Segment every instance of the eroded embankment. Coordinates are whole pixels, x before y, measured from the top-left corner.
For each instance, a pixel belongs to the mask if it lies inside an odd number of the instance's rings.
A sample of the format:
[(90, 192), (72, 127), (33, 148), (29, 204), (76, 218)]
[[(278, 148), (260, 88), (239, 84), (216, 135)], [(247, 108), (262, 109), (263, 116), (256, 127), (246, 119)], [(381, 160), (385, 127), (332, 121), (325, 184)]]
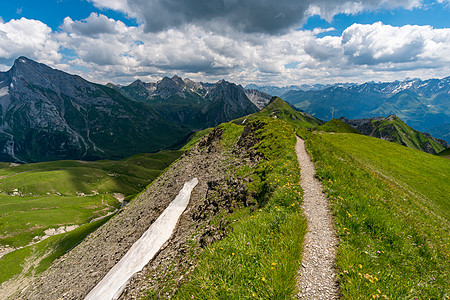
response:
[[(222, 129), (216, 128), (212, 133), (205, 137), (193, 148), (185, 154), (176, 162), (148, 188), (107, 223), (92, 234), (74, 249), (53, 263), (51, 267), (24, 289), (14, 295), (11, 299), (83, 299), (87, 294), (125, 254), (160, 215), (182, 188), (184, 183), (194, 177), (198, 178), (199, 183), (192, 193), (189, 205), (181, 217), (171, 239), (164, 245), (156, 256), (142, 271), (135, 274), (131, 279), (120, 299), (129, 299), (140, 295), (149, 288), (156, 289), (165, 282), (170, 272), (180, 275), (176, 281), (181, 282), (185, 273), (193, 268), (195, 261), (187, 259), (193, 239), (196, 244), (208, 244), (222, 237), (227, 224), (209, 225), (211, 218), (222, 210), (231, 209), (231, 198), (246, 201), (246, 190), (240, 179), (230, 176), (231, 166), (255, 163), (252, 147), (256, 141), (245, 142), (245, 133), (240, 148), (232, 153), (222, 146)], [(175, 282), (162, 296), (166, 297), (175, 292), (178, 284)]]

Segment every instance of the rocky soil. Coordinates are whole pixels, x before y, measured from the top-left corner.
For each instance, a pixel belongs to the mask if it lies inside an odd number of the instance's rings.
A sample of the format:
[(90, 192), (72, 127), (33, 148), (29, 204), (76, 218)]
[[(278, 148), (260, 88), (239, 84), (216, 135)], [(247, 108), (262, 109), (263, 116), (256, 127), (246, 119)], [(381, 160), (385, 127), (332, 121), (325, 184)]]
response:
[(134, 200), (120, 210), (118, 214), (92, 234), (71, 251), (53, 263), (51, 267), (29, 285), (10, 297), (10, 299), (83, 299), (87, 294), (120, 259), (165, 209), (187, 181), (197, 176), (199, 183), (192, 193), (190, 203), (180, 219), (177, 228), (172, 237), (149, 264), (132, 278), (120, 299), (134, 299), (140, 297), (149, 289), (154, 298), (168, 298), (173, 295), (186, 276), (195, 266), (195, 257), (201, 248), (223, 237), (227, 232), (227, 223), (224, 217), (212, 224), (210, 220), (222, 212), (231, 212), (237, 207), (249, 205), (244, 179), (230, 176), (233, 168), (244, 162), (251, 164), (257, 162), (259, 158), (251, 148), (255, 141), (251, 140), (251, 129), (247, 129), (247, 134), (241, 138), (240, 142), (243, 147), (235, 147), (234, 152), (223, 148), (220, 142), (223, 130), (217, 128), (204, 138), (193, 148), (186, 153)]

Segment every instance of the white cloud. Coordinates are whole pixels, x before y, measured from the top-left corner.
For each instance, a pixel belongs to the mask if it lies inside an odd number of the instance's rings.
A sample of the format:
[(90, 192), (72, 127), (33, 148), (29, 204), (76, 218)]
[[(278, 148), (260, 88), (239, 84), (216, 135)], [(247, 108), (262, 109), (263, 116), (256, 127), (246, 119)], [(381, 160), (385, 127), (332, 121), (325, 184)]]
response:
[(96, 7), (106, 9), (104, 8), (109, 9), (123, 12), (132, 15), (132, 13), (128, 5), (127, 0), (87, 0), (93, 3)]
[(107, 18), (105, 15), (95, 13), (91, 13), (89, 17), (83, 20), (79, 21), (73, 21), (70, 17), (66, 17), (61, 28), (66, 32), (71, 32), (86, 36), (95, 36), (99, 34), (103, 34), (107, 33), (111, 34), (116, 32), (116, 30), (119, 30), (125, 26), (122, 22)]
[(426, 63), (424, 62), (433, 63), (450, 62), (450, 57), (443, 53), (450, 53), (450, 29), (435, 29), (430, 26), (407, 25), (402, 27), (395, 27), (378, 22), (371, 25), (354, 24), (346, 29), (343, 33), (342, 38), (342, 46), (345, 54), (352, 63), (359, 64), (374, 65), (386, 63), (404, 63), (413, 62)]
[[(78, 74), (91, 81), (102, 82), (128, 83), (138, 78), (147, 81), (154, 81), (163, 76), (178, 75), (204, 81), (215, 81), (223, 78), (242, 84), (252, 82), (283, 85), (288, 84), (344, 82), (358, 82), (370, 80), (393, 80), (408, 77), (444, 77), (450, 74), (450, 29), (435, 29), (429, 26), (408, 26), (397, 27), (377, 23), (366, 25), (354, 24), (346, 29), (341, 36), (325, 35), (334, 28), (323, 29), (291, 31), (282, 34), (274, 35), (266, 33), (243, 33), (229, 29), (216, 33), (197, 25), (188, 25), (158, 32), (146, 32), (143, 24), (138, 26), (129, 26), (100, 14), (92, 14), (82, 21), (66, 18), (58, 31), (54, 32), (42, 22), (24, 19), (0, 22), (0, 70), (5, 70), (5, 65), (11, 65), (13, 59), (23, 55), (69, 72)], [(74, 55), (62, 58), (59, 49), (65, 49)]]
[(24, 18), (15, 20), (15, 19), (6, 22), (0, 21), (0, 61), (9, 62), (22, 55), (38, 60), (42, 62), (51, 64), (59, 61), (62, 56), (58, 51), (59, 49), (59, 44), (54, 40), (51, 28), (39, 21), (35, 20), (31, 20)]
[[(240, 33), (230, 31), (223, 33), (211, 32), (200, 26), (191, 25), (159, 32), (145, 32), (144, 25), (127, 27), (122, 22), (114, 21), (114, 31), (103, 31), (92, 37), (90, 31), (63, 31), (57, 35), (58, 41), (66, 48), (71, 49), (80, 57), (71, 63), (93, 71), (88, 74), (90, 80), (101, 81), (129, 82), (137, 78), (148, 80), (162, 76), (176, 74), (198, 80), (214, 81), (223, 78), (241, 83), (252, 82), (286, 84), (346, 81), (353, 81), (401, 79), (408, 76), (413, 77), (429, 76), (434, 72), (434, 77), (447, 76), (450, 72), (450, 58), (444, 54), (450, 53), (450, 29), (435, 29), (429, 26), (409, 26), (397, 27), (376, 23), (369, 25), (354, 24), (346, 29), (341, 36), (332, 36), (316, 37), (334, 29), (325, 29), (310, 31), (292, 31), (280, 35)], [(82, 21), (82, 25), (88, 27), (97, 25), (99, 18), (109, 23), (113, 21), (100, 15)], [(78, 22), (69, 20), (63, 30), (74, 28), (70, 24)]]

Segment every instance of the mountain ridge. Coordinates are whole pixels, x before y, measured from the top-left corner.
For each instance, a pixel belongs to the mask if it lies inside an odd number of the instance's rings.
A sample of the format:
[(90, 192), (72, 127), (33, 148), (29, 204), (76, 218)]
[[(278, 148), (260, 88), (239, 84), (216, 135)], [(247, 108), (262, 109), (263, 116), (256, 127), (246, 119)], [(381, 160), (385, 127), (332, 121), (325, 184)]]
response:
[[(118, 158), (142, 152), (151, 152), (168, 147), (189, 134), (188, 130), (164, 120), (157, 112), (134, 101), (130, 101), (119, 93), (105, 86), (88, 82), (79, 76), (66, 73), (20, 56), (9, 71), (3, 73), (3, 79), (0, 85), (0, 101), (1, 109), (0, 138), (0, 160), (26, 162), (73, 158), (78, 159)], [(173, 141), (163, 136), (157, 136), (149, 132), (164, 130), (175, 138)]]
[(402, 145), (414, 149), (433, 154), (439, 153), (450, 146), (445, 140), (435, 138), (429, 134), (420, 132), (410, 127), (397, 116), (395, 115), (391, 115), (387, 117), (379, 117), (360, 119), (354, 119), (350, 120), (342, 117), (339, 120), (351, 126), (363, 134), (367, 136), (375, 137)]

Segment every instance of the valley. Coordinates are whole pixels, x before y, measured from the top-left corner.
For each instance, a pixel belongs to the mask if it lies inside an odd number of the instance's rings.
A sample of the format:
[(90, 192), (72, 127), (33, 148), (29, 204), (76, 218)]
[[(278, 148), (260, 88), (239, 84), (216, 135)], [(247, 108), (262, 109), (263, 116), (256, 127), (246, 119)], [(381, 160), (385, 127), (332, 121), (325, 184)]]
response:
[(291, 89), (280, 96), (300, 109), (308, 112), (319, 119), (328, 120), (343, 117), (350, 119), (359, 119), (377, 117), (387, 117), (391, 115), (396, 115), (408, 125), (422, 132), (429, 132), (436, 138), (440, 138), (450, 142), (448, 135), (448, 123), (450, 123), (450, 107), (449, 103), (450, 77), (426, 80), (412, 79), (403, 81), (385, 82), (369, 82), (361, 84), (337, 84), (309, 90), (299, 90)]
[(181, 155), (182, 151), (167, 151), (153, 154), (142, 154), (118, 161), (60, 161), (18, 165), (3, 163), (0, 169), (0, 186), (1, 191), (0, 198), (1, 211), (0, 222), (0, 248), (5, 249), (0, 260), (1, 269), (5, 270), (0, 276), (0, 283), (20, 274), (36, 275), (48, 268), (53, 261), (75, 246), (89, 234), (103, 224), (126, 203), (130, 201), (138, 194), (167, 167)]

